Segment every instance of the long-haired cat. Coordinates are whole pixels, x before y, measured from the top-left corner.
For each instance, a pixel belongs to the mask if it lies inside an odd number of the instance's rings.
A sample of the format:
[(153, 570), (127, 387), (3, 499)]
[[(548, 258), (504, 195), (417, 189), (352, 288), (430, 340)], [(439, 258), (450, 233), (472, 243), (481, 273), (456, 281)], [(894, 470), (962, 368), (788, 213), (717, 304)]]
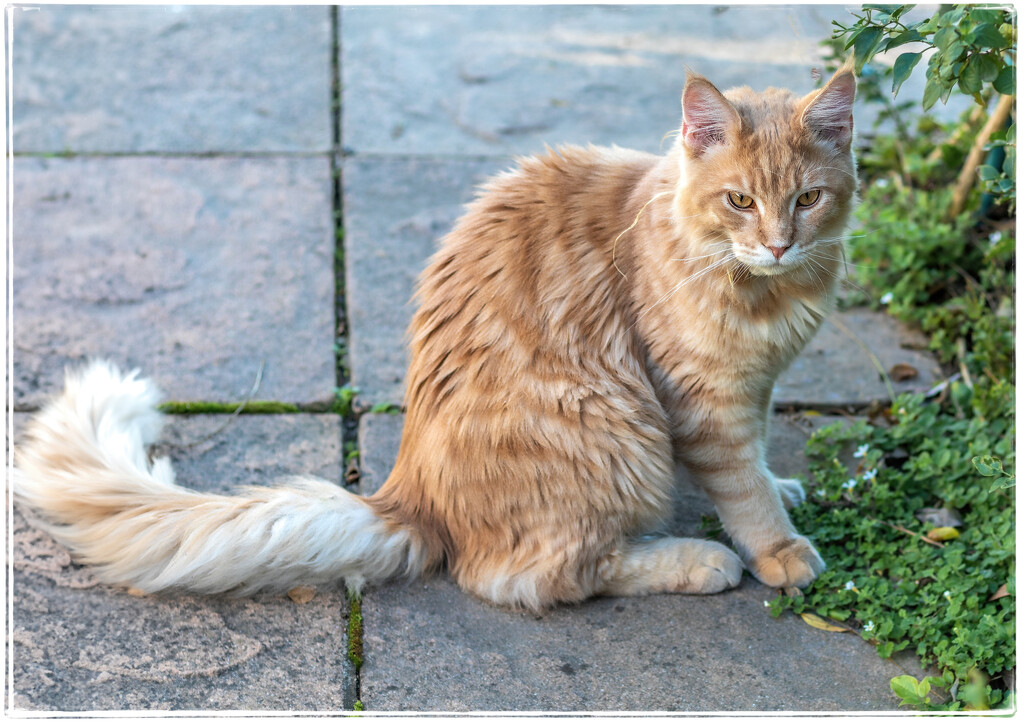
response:
[[(734, 89), (723, 95), (707, 79), (691, 74), (682, 95), (682, 126), (675, 146), (663, 157), (616, 148), (567, 147), (528, 159), (489, 183), (443, 242), (421, 279), (412, 323), (404, 431), (395, 469), (379, 493), (364, 499), (326, 481), (293, 478), (277, 488), (246, 488), (236, 496), (201, 493), (175, 485), (169, 461), (146, 459), (160, 426), (154, 385), (99, 361), (67, 376), (66, 391), (35, 416), (17, 453), (16, 497), (47, 531), (108, 580), (152, 592), (172, 588), (215, 594), (346, 580), (350, 587), (446, 565), (461, 587), (493, 603), (538, 609), (595, 595), (716, 592), (738, 585), (744, 565), (768, 586), (807, 585), (825, 566), (811, 543), (796, 532), (785, 510), (804, 498), (799, 482), (774, 477), (764, 463), (772, 383), (816, 331), (832, 305), (842, 240), (858, 182), (852, 152), (854, 75), (847, 67), (805, 98), (783, 90)], [(683, 464), (714, 503), (736, 551), (712, 541), (652, 535), (667, 519), (676, 464)]]

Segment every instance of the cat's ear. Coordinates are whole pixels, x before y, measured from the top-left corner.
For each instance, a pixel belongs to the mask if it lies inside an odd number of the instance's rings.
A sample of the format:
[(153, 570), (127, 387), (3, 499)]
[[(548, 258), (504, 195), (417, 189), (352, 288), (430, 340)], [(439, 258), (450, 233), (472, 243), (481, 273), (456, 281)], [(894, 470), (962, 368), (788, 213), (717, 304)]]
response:
[(853, 132), (853, 106), (856, 90), (856, 80), (852, 69), (845, 67), (838, 71), (824, 87), (808, 95), (804, 100), (804, 106), (800, 116), (800, 125), (822, 139), (833, 143), (842, 148), (849, 146)]
[(724, 143), (729, 130), (741, 122), (737, 111), (711, 82), (701, 76), (690, 73), (687, 78), (682, 97), (682, 118), (681, 137), (683, 145), (699, 156), (711, 146)]

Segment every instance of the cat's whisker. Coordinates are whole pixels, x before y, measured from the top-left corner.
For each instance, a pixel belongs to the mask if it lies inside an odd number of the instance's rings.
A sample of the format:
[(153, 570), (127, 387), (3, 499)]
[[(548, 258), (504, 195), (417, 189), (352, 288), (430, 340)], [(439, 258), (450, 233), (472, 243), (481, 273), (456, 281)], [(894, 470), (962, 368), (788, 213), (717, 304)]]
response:
[(632, 224), (620, 233), (614, 240), (612, 246), (612, 264), (622, 277), (626, 279), (626, 276), (618, 266), (615, 259), (617, 245), (622, 236), (637, 226), (645, 209), (658, 198), (674, 193), (670, 190), (666, 190), (658, 193), (651, 197), (641, 208), (638, 212)]
[(715, 268), (720, 266), (729, 259), (725, 258), (710, 265), (696, 274), (682, 279), (671, 289), (648, 308), (639, 315), (633, 325), (633, 326), (671, 296), (690, 283), (698, 279)]
[(690, 283), (697, 280), (711, 271), (721, 266), (728, 261), (732, 260), (736, 257), (731, 255), (710, 264), (705, 268), (691, 276), (684, 278), (653, 304), (639, 315), (630, 328), (634, 327), (637, 323), (671, 296)]

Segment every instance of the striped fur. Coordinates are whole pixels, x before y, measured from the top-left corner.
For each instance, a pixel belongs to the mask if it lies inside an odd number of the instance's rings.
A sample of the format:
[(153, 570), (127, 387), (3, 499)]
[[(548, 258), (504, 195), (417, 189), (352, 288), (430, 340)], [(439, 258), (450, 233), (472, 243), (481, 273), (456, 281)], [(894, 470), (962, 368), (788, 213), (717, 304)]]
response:
[[(775, 586), (807, 585), (824, 566), (813, 546), (795, 531), (785, 510), (804, 498), (798, 481), (775, 479), (764, 462), (772, 383), (817, 330), (832, 305), (846, 223), (855, 198), (856, 174), (851, 149), (854, 78), (848, 68), (805, 98), (774, 88), (759, 94), (744, 87), (722, 94), (703, 77), (688, 78), (679, 143), (663, 158), (617, 148), (565, 147), (528, 159), (490, 182), (447, 237), (421, 278), (410, 338), (406, 423), (394, 472), (376, 495), (362, 500), (323, 482), (306, 481), (231, 497), (193, 493), (174, 485), (169, 465), (148, 465), (143, 450), (158, 424), (151, 411), (153, 392), (146, 383), (99, 364), (70, 380), (64, 395), (38, 417), (18, 458), (17, 497), (83, 560), (99, 565), (109, 579), (149, 589), (180, 587), (201, 591), (246, 590), (345, 577), (357, 584), (445, 564), (461, 587), (494, 603), (537, 609), (598, 594), (713, 593), (738, 584), (743, 563), (761, 580)], [(675, 466), (684, 463), (713, 500), (737, 551), (712, 542), (643, 535), (662, 528), (668, 517)], [(730, 192), (753, 200), (746, 209), (731, 205)]]

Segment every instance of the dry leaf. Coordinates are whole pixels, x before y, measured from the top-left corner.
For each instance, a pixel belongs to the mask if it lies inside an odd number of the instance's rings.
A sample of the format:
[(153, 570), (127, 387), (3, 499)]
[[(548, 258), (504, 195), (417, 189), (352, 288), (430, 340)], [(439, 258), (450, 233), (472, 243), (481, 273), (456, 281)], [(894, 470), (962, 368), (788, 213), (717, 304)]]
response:
[(147, 596), (147, 592), (137, 588), (129, 587), (126, 591), (126, 593), (132, 596), (139, 597)]
[(953, 527), (945, 526), (947, 527), (937, 527), (930, 530), (926, 533), (927, 538), (933, 541), (946, 541), (955, 539), (960, 536), (959, 532)]
[(997, 590), (993, 595), (989, 597), (987, 601), (993, 601), (1003, 597), (1010, 596), (1007, 589), (1007, 585), (1004, 582)]
[(916, 378), (919, 374), (917, 369), (909, 364), (905, 363), (897, 363), (890, 369), (889, 374), (890, 378), (894, 381), (904, 381)]
[(806, 612), (799, 615), (808, 625), (829, 632), (846, 632), (851, 630), (832, 624), (821, 617), (812, 613)]
[(314, 588), (309, 586), (299, 586), (292, 589), (288, 592), (288, 597), (297, 604), (305, 604), (311, 601), (315, 596), (316, 592)]

